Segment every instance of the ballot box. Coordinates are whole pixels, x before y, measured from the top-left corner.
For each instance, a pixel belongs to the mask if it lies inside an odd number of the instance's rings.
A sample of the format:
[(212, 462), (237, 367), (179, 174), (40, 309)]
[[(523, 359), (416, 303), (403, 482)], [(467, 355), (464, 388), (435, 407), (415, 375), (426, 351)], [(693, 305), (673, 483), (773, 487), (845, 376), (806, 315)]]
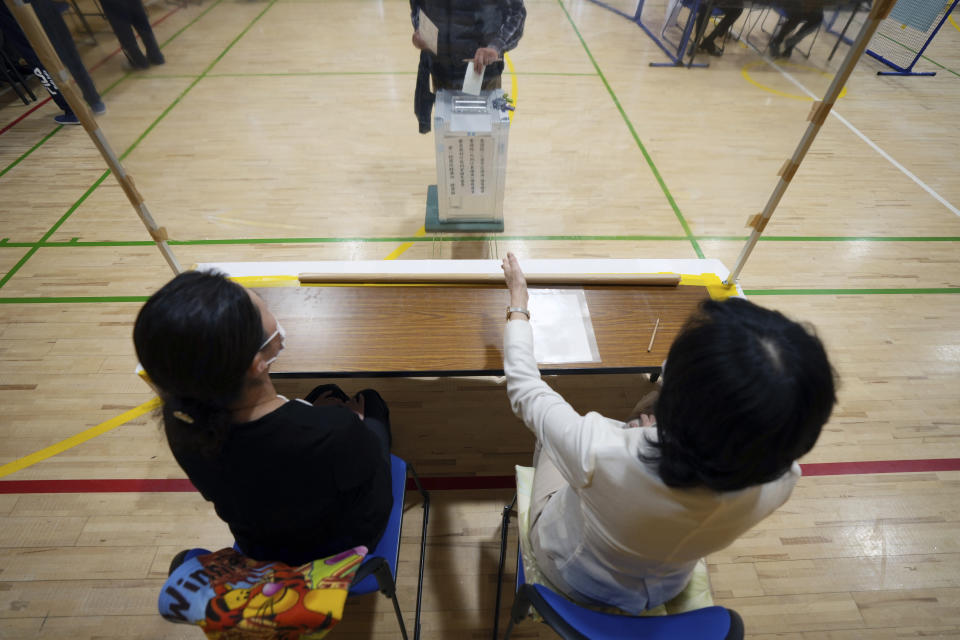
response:
[[(437, 92), (434, 115), (437, 177), (436, 194), (436, 223), (440, 230), (454, 230), (503, 231), (503, 206), (506, 171), (510, 105), (501, 89), (494, 89), (475, 96), (455, 91), (441, 90)], [(428, 193), (428, 232), (431, 220), (430, 201), (432, 193)]]

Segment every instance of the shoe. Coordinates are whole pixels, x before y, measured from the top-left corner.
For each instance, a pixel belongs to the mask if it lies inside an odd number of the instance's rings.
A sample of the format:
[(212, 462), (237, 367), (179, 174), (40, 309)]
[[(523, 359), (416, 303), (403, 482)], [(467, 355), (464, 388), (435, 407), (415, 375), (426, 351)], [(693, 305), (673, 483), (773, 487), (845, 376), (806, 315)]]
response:
[(102, 100), (91, 105), (91, 109), (94, 114), (98, 116), (103, 115), (106, 111), (106, 107)]
[(712, 40), (705, 40), (701, 42), (699, 47), (701, 51), (703, 51), (714, 57), (718, 57), (722, 55), (721, 51), (718, 49)]
[(75, 125), (80, 124), (80, 122), (76, 115), (72, 112), (66, 112), (53, 117), (56, 122), (61, 125)]
[(769, 51), (772, 58), (777, 58), (781, 57), (781, 52), (779, 43), (771, 41), (769, 44)]
[(155, 65), (161, 65), (165, 64), (165, 58), (162, 53), (158, 51), (155, 55), (147, 55), (150, 64)]

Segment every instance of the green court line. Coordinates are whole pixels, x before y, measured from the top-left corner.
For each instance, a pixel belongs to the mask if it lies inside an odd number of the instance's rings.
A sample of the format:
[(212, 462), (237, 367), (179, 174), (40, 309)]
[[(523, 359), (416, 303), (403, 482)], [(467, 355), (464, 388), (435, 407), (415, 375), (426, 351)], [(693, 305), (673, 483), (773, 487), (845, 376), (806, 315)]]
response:
[(642, 154), (671, 206), (698, 258), (704, 258), (704, 255), (688, 224), (649, 154), (612, 88), (599, 66), (569, 13), (561, 0), (557, 0), (595, 69), (621, 115)]
[[(256, 16), (238, 36), (233, 39), (214, 61), (207, 66), (204, 70), (148, 127), (119, 157), (121, 161), (129, 155), (157, 125), (206, 75), (278, 0), (273, 0)], [(51, 228), (40, 240), (41, 243), (46, 241), (99, 186), (112, 173), (108, 168)], [(36, 246), (27, 253), (0, 281), (1, 289), (37, 251), (40, 246)], [(209, 10), (220, 4), (224, 0), (218, 0)], [(124, 79), (120, 78), (111, 88)]]
[(0, 177), (1, 177), (11, 170), (43, 144), (50, 138), (63, 128), (63, 125), (57, 125), (53, 130), (22, 155), (1, 171), (0, 172)]
[(820, 289), (781, 289), (777, 288), (771, 289), (744, 289), (744, 294), (748, 296), (779, 295), (893, 295), (906, 294), (910, 295), (923, 294), (955, 294), (960, 293), (960, 287), (942, 287), (940, 288), (860, 288)]
[[(960, 73), (939, 63), (924, 55), (921, 55), (921, 58), (928, 61), (944, 70), (949, 72), (956, 76), (960, 77)], [(917, 55), (917, 51), (882, 33), (876, 34), (887, 39)]]
[[(825, 236), (762, 236), (758, 239), (762, 242), (895, 242), (960, 242), (960, 237), (948, 236)], [(699, 241), (740, 241), (745, 242), (750, 236), (695, 236)]]
[[(0, 174), (0, 178), (27, 157), (63, 128), (63, 125), (58, 125), (52, 131), (25, 153), (4, 169)], [(188, 23), (160, 45), (161, 49), (164, 47), (204, 16), (211, 10), (224, 0), (217, 0), (217, 1)], [(131, 71), (122, 76), (100, 94), (105, 96), (120, 83), (129, 78), (139, 76)]]
[[(588, 242), (688, 241), (689, 237), (680, 235), (495, 235), (453, 236), (436, 236), (341, 237), (238, 238), (183, 240), (168, 240), (171, 246), (286, 244), (409, 243), (449, 242), (534, 241), (552, 242), (561, 241)], [(933, 237), (929, 236), (903, 237), (819, 236), (761, 236), (761, 242), (960, 242), (960, 237)], [(67, 241), (13, 242), (4, 237), (0, 242), (0, 248), (34, 248), (120, 247), (153, 246), (155, 242), (144, 240), (114, 241), (80, 241), (77, 237)], [(747, 236), (694, 236), (699, 241), (729, 241), (746, 242)]]

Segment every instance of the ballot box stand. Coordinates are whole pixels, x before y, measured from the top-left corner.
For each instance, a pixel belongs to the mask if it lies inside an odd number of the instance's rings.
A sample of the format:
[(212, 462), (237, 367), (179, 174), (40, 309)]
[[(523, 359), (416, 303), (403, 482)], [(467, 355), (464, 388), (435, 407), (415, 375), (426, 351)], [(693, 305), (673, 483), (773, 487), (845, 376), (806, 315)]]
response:
[(456, 91), (441, 90), (437, 92), (434, 115), (434, 128), (436, 152), (437, 184), (428, 186), (425, 226), (426, 232), (503, 232), (503, 208), (509, 127), (509, 112), (512, 108), (501, 89), (494, 89), (475, 96)]

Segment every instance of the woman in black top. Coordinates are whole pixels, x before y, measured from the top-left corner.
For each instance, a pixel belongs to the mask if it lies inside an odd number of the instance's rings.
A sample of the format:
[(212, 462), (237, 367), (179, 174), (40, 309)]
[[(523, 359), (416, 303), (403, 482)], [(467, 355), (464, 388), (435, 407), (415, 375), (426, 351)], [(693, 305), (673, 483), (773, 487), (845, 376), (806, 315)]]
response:
[(294, 566), (360, 545), (373, 549), (383, 534), (391, 509), (389, 412), (377, 392), (366, 389), (350, 399), (333, 385), (318, 388), (308, 398), (317, 402), (290, 401), (276, 393), (268, 370), (284, 346), (285, 332), (260, 297), (215, 272), (182, 273), (154, 294), (139, 312), (133, 333), (138, 358), (163, 399), (163, 420), (171, 451), (192, 482), (230, 528), (241, 551), (256, 560), (280, 560)]

